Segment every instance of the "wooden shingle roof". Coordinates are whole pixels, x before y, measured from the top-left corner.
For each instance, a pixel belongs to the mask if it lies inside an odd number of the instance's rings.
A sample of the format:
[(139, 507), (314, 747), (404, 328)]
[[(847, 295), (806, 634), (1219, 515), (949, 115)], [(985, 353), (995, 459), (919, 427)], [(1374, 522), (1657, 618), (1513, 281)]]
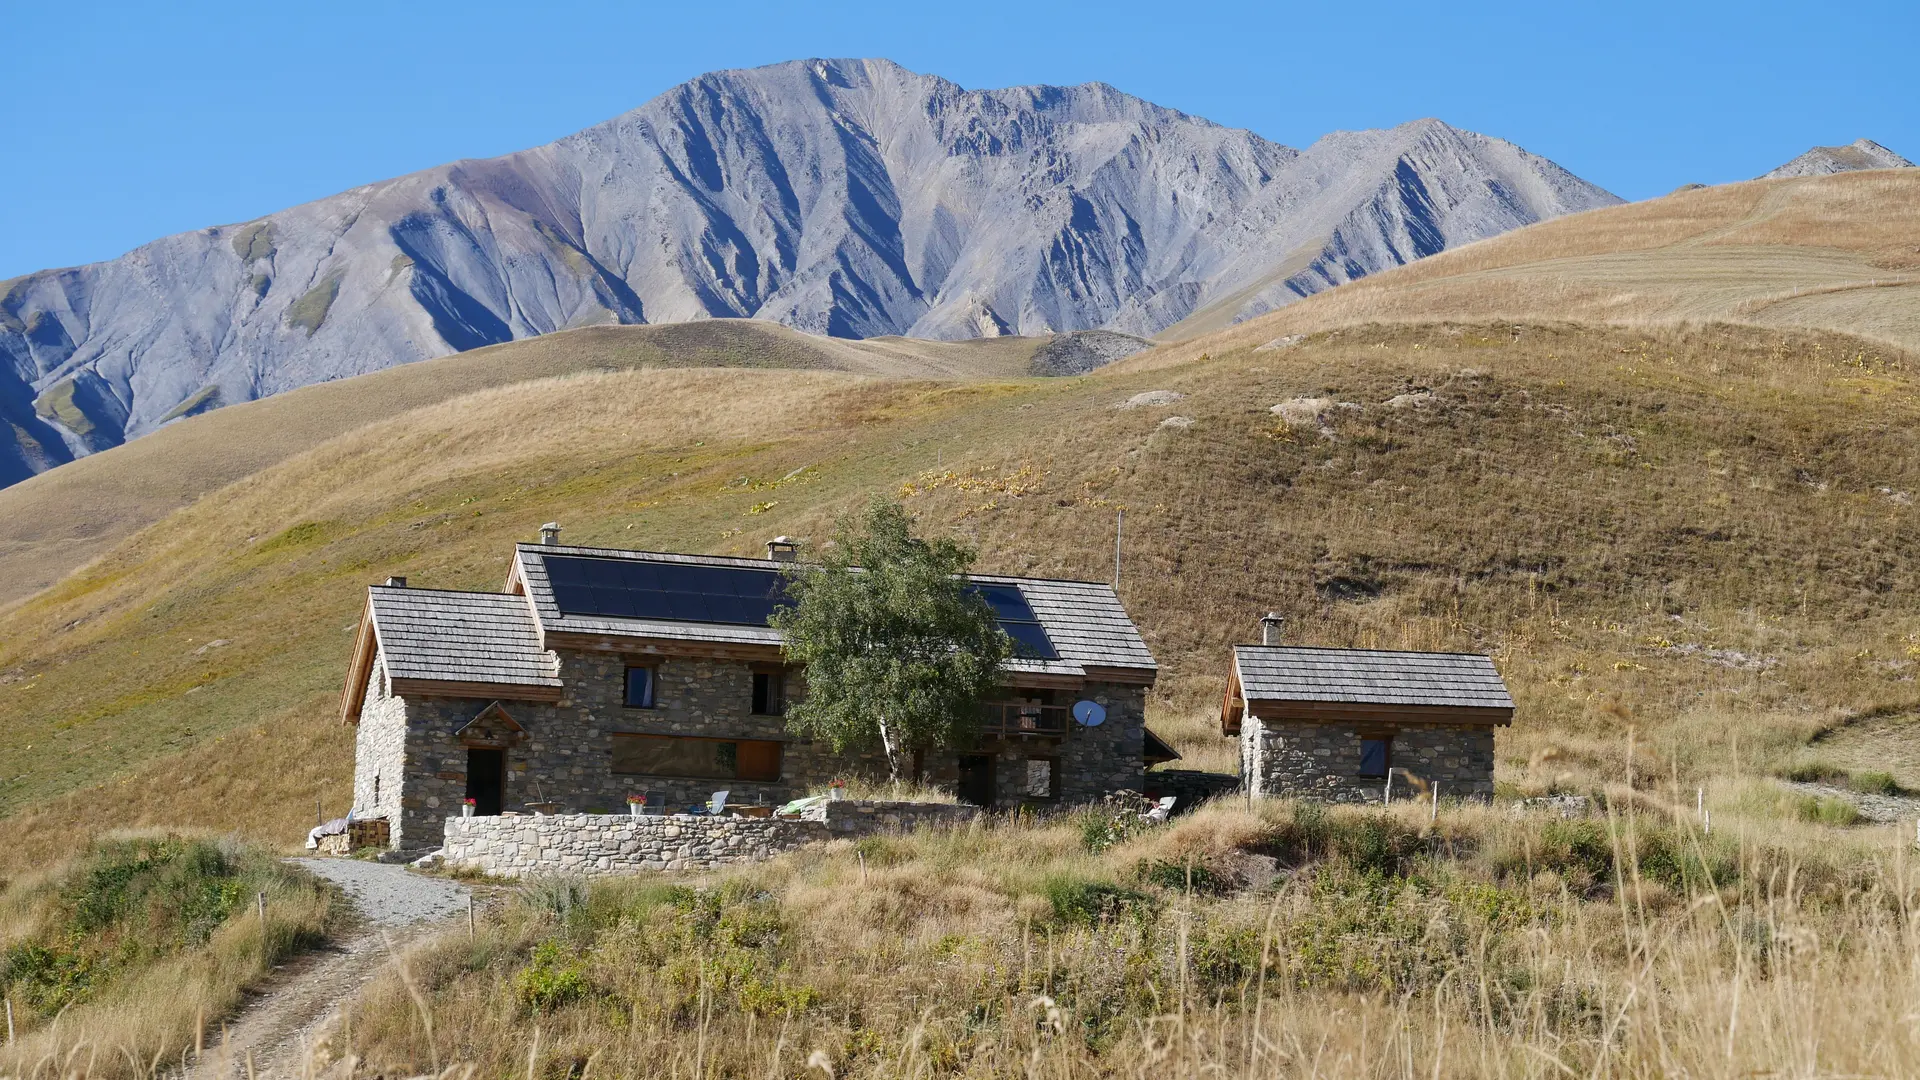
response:
[(560, 687), (556, 656), (541, 647), (537, 625), (525, 598), (509, 594), (433, 590), (376, 585), (369, 589), (369, 606), (376, 636), (390, 678), (488, 684)]
[(1509, 724), (1516, 704), (1489, 656), (1472, 654), (1324, 648), (1299, 646), (1236, 645), (1234, 649), (1229, 698), (1223, 709), (1223, 727), (1230, 735), (1238, 730), (1242, 705), (1256, 716), (1315, 721), (1346, 719), (1399, 719), (1411, 722)]

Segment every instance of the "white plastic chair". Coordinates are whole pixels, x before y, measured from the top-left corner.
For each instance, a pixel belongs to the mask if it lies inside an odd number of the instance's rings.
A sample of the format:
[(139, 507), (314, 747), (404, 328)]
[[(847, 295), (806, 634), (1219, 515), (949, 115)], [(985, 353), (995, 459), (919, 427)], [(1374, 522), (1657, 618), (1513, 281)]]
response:
[(1147, 812), (1145, 819), (1152, 821), (1164, 821), (1168, 819), (1177, 800), (1177, 796), (1167, 796), (1160, 799), (1154, 807)]
[(723, 814), (730, 792), (729, 790), (714, 792), (709, 804), (709, 814), (713, 816), (719, 816)]

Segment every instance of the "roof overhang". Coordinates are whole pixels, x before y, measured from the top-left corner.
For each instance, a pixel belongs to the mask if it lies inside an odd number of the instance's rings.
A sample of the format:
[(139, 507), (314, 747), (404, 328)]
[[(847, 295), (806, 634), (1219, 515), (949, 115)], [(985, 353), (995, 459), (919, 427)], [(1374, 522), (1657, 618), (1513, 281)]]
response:
[(347, 678), (342, 697), (341, 723), (357, 724), (374, 661), (379, 651), (372, 609), (372, 601), (370, 592), (365, 601), (352, 648)]
[(1181, 755), (1168, 744), (1149, 729), (1143, 728), (1144, 735), (1143, 750), (1143, 759), (1147, 767), (1181, 759)]
[(1315, 723), (1391, 723), (1398, 726), (1508, 726), (1511, 722), (1515, 709), (1419, 705), (1385, 703), (1252, 699), (1245, 702), (1248, 714), (1262, 720)]
[(498, 699), (531, 702), (553, 703), (560, 701), (563, 695), (563, 687), (551, 686), (422, 679), (414, 678), (393, 678), (391, 682), (395, 696), (443, 697), (469, 699)]

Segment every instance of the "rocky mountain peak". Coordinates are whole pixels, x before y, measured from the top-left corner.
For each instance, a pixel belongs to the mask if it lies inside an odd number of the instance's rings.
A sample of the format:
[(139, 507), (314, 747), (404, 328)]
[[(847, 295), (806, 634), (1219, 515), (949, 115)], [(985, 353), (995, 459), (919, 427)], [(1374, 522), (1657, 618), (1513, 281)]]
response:
[(1863, 138), (1845, 146), (1815, 147), (1760, 177), (1767, 179), (1825, 175), (1842, 172), (1875, 169), (1915, 167), (1915, 163), (1871, 140)]
[(614, 119), (541, 147), (492, 159), (462, 161), (362, 187), (248, 222), (166, 237), (115, 260), (0, 282), (0, 485), (203, 410), (407, 362), (578, 326), (750, 316), (833, 337), (904, 335), (939, 339), (1102, 330), (1142, 337), (1227, 324), (1371, 272), (1549, 217), (1618, 202), (1612, 195), (1511, 144), (1426, 119), (1385, 131), (1333, 133), (1301, 151), (1147, 102), (1101, 83), (974, 90), (879, 59), (811, 59), (699, 76)]

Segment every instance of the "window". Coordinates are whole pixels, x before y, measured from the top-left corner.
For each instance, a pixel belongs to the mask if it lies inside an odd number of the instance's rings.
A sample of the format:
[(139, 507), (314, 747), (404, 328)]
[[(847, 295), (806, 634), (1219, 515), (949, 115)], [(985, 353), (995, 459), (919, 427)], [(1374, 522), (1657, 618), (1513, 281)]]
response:
[(1025, 781), (1022, 794), (1031, 798), (1054, 798), (1057, 794), (1057, 785), (1058, 773), (1056, 760), (1049, 758), (1028, 758), (1026, 762)]
[(784, 671), (757, 671), (753, 673), (751, 710), (753, 714), (775, 716), (784, 715), (786, 703), (785, 680)]
[(613, 741), (612, 771), (617, 774), (760, 782), (775, 782), (780, 780), (783, 750), (782, 743), (766, 740), (734, 740), (630, 734), (615, 734)]
[(625, 682), (624, 705), (631, 708), (653, 708), (655, 704), (655, 693), (656, 671), (650, 667), (628, 667), (625, 671)]
[(1361, 747), (1359, 777), (1364, 778), (1380, 779), (1387, 777), (1390, 764), (1391, 737), (1362, 738)]

